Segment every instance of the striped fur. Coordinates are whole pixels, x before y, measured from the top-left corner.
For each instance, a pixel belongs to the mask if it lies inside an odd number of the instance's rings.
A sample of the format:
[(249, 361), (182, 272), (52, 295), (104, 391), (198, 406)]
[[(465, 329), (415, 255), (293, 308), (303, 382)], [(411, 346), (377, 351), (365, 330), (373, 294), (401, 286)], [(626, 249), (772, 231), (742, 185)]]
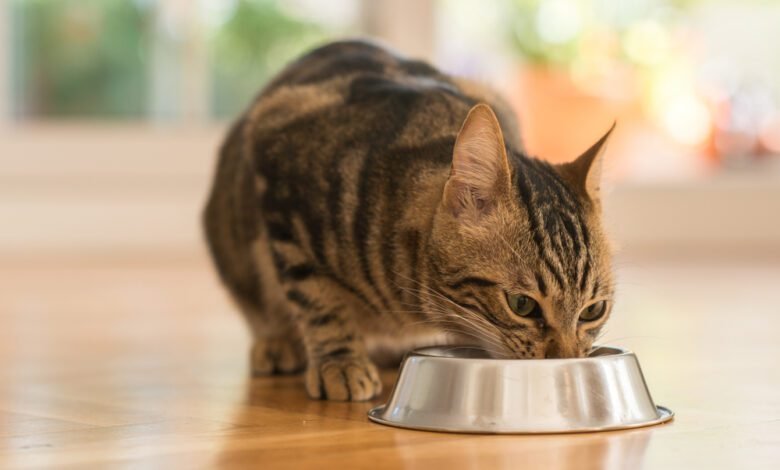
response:
[[(498, 96), (473, 83), (448, 77), (427, 64), (402, 57), (376, 45), (356, 40), (325, 45), (292, 63), (268, 85), (230, 131), (221, 150), (210, 198), (204, 213), (205, 230), (216, 267), (254, 332), (253, 366), (256, 373), (292, 372), (307, 368), (307, 391), (312, 397), (345, 400), (369, 399), (381, 391), (374, 360), (380, 352), (399, 354), (414, 345), (446, 341), (477, 341), (499, 357), (579, 356), (587, 352), (604, 320), (583, 326), (577, 314), (591, 300), (612, 298), (612, 283), (609, 248), (600, 225), (600, 212), (593, 168), (603, 150), (603, 140), (570, 165), (556, 166), (523, 155), (515, 118)], [(459, 174), (452, 160), (457, 139), (467, 141), (478, 165), (481, 149), (495, 138), (496, 151), (483, 158), (501, 158), (485, 168), (507, 169), (490, 192), (491, 175)], [(515, 317), (506, 305), (505, 292), (530, 295), (544, 310), (544, 322)], [(461, 205), (469, 202), (479, 177), (484, 190), (463, 213), (452, 210), (445, 192), (456, 191)], [(464, 122), (471, 122), (485, 144), (467, 137)]]

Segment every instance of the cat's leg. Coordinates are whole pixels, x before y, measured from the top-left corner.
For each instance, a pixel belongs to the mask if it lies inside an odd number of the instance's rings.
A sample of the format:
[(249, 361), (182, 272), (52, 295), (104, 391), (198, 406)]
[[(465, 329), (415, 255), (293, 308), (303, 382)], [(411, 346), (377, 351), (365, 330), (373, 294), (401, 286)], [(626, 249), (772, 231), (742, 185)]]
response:
[(350, 293), (330, 278), (312, 273), (304, 279), (288, 280), (285, 285), (288, 301), (303, 339), (307, 355), (306, 390), (312, 398), (347, 401), (370, 400), (381, 392), (382, 386), (376, 366), (370, 359), (354, 315), (354, 304)]
[(274, 309), (266, 309), (266, 315), (252, 309), (245, 309), (245, 315), (251, 331), (253, 339), (250, 360), (253, 375), (259, 376), (279, 374), (292, 374), (304, 370), (306, 365), (306, 356), (304, 346), (296, 326), (291, 322), (285, 313)]
[(253, 343), (250, 358), (253, 375), (291, 374), (304, 370), (306, 365), (306, 356), (303, 342), (299, 331), (289, 312), (289, 306), (273, 264), (269, 243), (263, 233), (254, 243), (251, 249), (257, 280), (260, 284), (260, 298), (256, 306), (241, 303), (242, 310), (252, 333)]

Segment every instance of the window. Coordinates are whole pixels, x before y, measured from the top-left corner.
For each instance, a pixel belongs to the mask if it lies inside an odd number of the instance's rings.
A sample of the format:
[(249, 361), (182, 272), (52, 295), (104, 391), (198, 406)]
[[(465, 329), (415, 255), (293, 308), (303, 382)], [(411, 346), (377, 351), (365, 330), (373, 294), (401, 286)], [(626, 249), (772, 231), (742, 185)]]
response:
[(61, 117), (98, 117), (139, 118), (146, 114), (152, 13), (149, 6), (142, 3), (118, 0), (16, 0), (11, 3), (12, 28), (13, 100), (13, 114), (22, 118)]
[(676, 0), (627, 0), (613, 3), (596, 0), (495, 0), (489, 9), (476, 2), (453, 0), (12, 0), (0, 10), (0, 21), (11, 34), (0, 57), (8, 66), (0, 85), (10, 82), (10, 94), (0, 99), (14, 120), (27, 121), (37, 119), (182, 123), (224, 122), (238, 115), (272, 75), (305, 50), (331, 39), (364, 34), (378, 36), (402, 52), (432, 60), (447, 72), (483, 79), (500, 89), (521, 116), (526, 144), (531, 153), (556, 161), (572, 159), (616, 120), (619, 124), (609, 148), (616, 158), (610, 168), (618, 178), (659, 179), (708, 175), (722, 169), (775, 168), (780, 148), (780, 58), (772, 48), (780, 41), (780, 5), (758, 1), (695, 2)]
[(264, 0), (44, 0), (13, 0), (11, 4), (13, 115), (21, 119), (56, 118), (96, 118), (176, 120), (185, 119), (230, 118), (240, 112), (267, 79), (295, 56), (326, 39), (356, 32), (358, 5), (356, 1), (338, 0), (329, 2)]

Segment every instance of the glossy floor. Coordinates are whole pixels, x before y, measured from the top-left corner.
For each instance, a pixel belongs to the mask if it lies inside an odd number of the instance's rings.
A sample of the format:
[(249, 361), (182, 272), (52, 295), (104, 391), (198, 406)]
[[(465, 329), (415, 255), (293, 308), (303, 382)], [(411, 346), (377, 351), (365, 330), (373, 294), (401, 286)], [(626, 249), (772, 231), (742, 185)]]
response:
[[(715, 264), (640, 262), (621, 268), (620, 296), (615, 316), (603, 341), (632, 349), (638, 354), (655, 400), (677, 412), (675, 422), (658, 427), (610, 433), (537, 436), (480, 436), (419, 432), (380, 426), (367, 421), (366, 411), (377, 403), (331, 403), (307, 400), (298, 377), (248, 379), (246, 372), (247, 334), (203, 259), (148, 262), (136, 259), (85, 262), (81, 260), (11, 261), (0, 263), (0, 468), (101, 468), (110, 467), (161, 468), (243, 467), (274, 468), (519, 468), (681, 468), (776, 468), (780, 459), (780, 264)], [(384, 373), (387, 389), (393, 383), (395, 372)]]

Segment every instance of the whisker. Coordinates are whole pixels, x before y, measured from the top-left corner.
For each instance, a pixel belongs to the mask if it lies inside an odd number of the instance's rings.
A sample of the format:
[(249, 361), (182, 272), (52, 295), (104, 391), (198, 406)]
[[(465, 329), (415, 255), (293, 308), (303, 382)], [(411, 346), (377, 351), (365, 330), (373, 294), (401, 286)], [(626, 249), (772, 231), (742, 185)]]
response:
[[(433, 288), (407, 276), (401, 273), (396, 272), (397, 276), (405, 279), (413, 284), (420, 286), (420, 289), (414, 290), (396, 283), (397, 287), (409, 293), (426, 305), (431, 312), (441, 315), (448, 319), (453, 318), (458, 321), (450, 320), (448, 321), (459, 326), (468, 326), (481, 335), (475, 337), (482, 342), (500, 349), (497, 351), (488, 351), (493, 355), (506, 355), (500, 351), (505, 351), (509, 348), (506, 342), (508, 338), (500, 329), (477, 313), (456, 303), (445, 295)], [(435, 308), (430, 303), (428, 299), (422, 297), (423, 290), (431, 297), (433, 297), (450, 305), (460, 312), (464, 313), (464, 315), (458, 315)]]

